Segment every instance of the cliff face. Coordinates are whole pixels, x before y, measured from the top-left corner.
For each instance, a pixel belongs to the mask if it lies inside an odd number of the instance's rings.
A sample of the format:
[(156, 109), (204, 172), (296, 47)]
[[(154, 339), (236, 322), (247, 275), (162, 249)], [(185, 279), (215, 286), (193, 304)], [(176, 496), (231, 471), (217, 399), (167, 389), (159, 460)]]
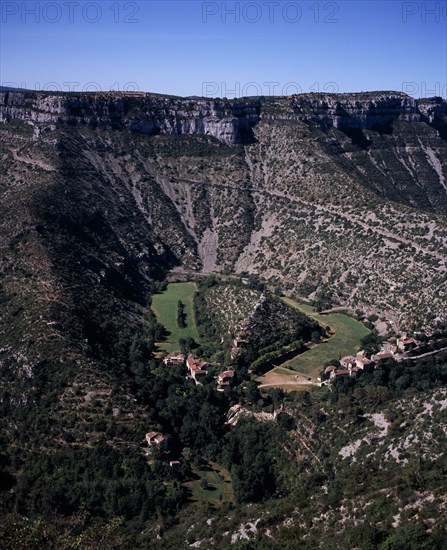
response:
[(314, 97), (310, 96), (298, 97), (292, 101), (292, 108), (305, 120), (321, 124), (325, 128), (334, 127), (340, 129), (346, 128), (365, 129), (385, 127), (398, 118), (411, 122), (420, 121), (422, 117), (418, 109), (417, 101), (402, 94), (384, 94), (367, 97), (360, 95), (353, 94), (348, 96), (338, 96), (340, 95)]
[(0, 97), (0, 123), (12, 119), (30, 120), (42, 123), (86, 124), (95, 127), (121, 128), (148, 135), (167, 134), (210, 135), (227, 144), (248, 143), (253, 141), (253, 127), (265, 116), (270, 119), (268, 112), (272, 103), (281, 104), (281, 113), (276, 113), (279, 119), (284, 117), (284, 111), (289, 114), (285, 118), (320, 124), (322, 128), (355, 129), (386, 129), (397, 119), (408, 122), (426, 122), (445, 134), (447, 126), (447, 102), (439, 98), (416, 100), (402, 93), (388, 92), (349, 94), (305, 94), (279, 99), (266, 98), (228, 101), (224, 100), (176, 98), (143, 93), (75, 94), (59, 94), (26, 92), (1, 92)]
[(447, 139), (447, 101), (437, 98), (421, 100), (418, 103), (418, 108), (427, 122), (439, 131), (441, 137), (445, 140)]
[(148, 94), (112, 94), (57, 95), (33, 93), (0, 92), (0, 122), (12, 119), (30, 120), (41, 123), (85, 124), (94, 127), (121, 129), (128, 129), (137, 133), (152, 135), (162, 134), (171, 135), (187, 134), (192, 135), (210, 135), (227, 144), (243, 143), (252, 141), (252, 127), (259, 119), (260, 101), (246, 102), (242, 101), (234, 102), (173, 98)]
[[(217, 426), (224, 426), (225, 395), (222, 400), (199, 388), (194, 393), (181, 381), (182, 371), (164, 370), (146, 359), (151, 335), (141, 329), (148, 325), (148, 297), (169, 271), (253, 273), (290, 296), (312, 298), (331, 295), (334, 303), (377, 314), (394, 330), (431, 323), (445, 316), (447, 299), (447, 173), (446, 102), (437, 99), (417, 101), (398, 93), (315, 95), (233, 101), (173, 98), (151, 95), (2, 93), (0, 102), (0, 481), (4, 540), (52, 540), (53, 530), (64, 548), (68, 538), (78, 545), (85, 528), (92, 547), (106, 546), (104, 537), (89, 538), (97, 526), (110, 533), (117, 548), (138, 533), (137, 547), (163, 533), (184, 494), (174, 476), (157, 467), (149, 471), (140, 445), (149, 428), (172, 434), (173, 449), (192, 441), (198, 450)], [(387, 509), (379, 502), (365, 528), (369, 540), (389, 542), (386, 516), (412, 521), (416, 512), (430, 526), (434, 509), (444, 507), (445, 493), (432, 487), (443, 477), (445, 438), (439, 424), (446, 421), (446, 394), (426, 394), (432, 382), (423, 363), (416, 372), (424, 378), (408, 392), (408, 403), (392, 401), (386, 418), (415, 418), (378, 437), (376, 427), (353, 421), (358, 402), (341, 414), (350, 429), (327, 451), (341, 418), (337, 407), (322, 421), (316, 407), (299, 398), (290, 414), (317, 438), (307, 438), (303, 456), (318, 453), (329, 466), (368, 459), (372, 475), (367, 497), (387, 491)], [(355, 530), (344, 518), (366, 509), (364, 485), (349, 493), (347, 476), (330, 481), (300, 517), (295, 514), (302, 495), (300, 479), (292, 472), (290, 478), (301, 494), (280, 508), (274, 501), (271, 530), (278, 546), (294, 544), (281, 534), (288, 524), (291, 541), (305, 535), (307, 547), (332, 547), (333, 538), (346, 535), (358, 546), (360, 523)], [(271, 332), (292, 337), (300, 324), (306, 341), (312, 337), (313, 325), (253, 291), (219, 285), (208, 289), (206, 300), (221, 320), (221, 336), (251, 318), (254, 349), (268, 344)], [(225, 529), (230, 547), (231, 525), (239, 531), (238, 517), (216, 517), (206, 534), (196, 514), (184, 513), (180, 532), (177, 525), (159, 547), (172, 548), (181, 540), (210, 540)], [(296, 475), (313, 476), (307, 486), (315, 494), (312, 461), (305, 459)], [(418, 468), (417, 485), (412, 480), (423, 450), (426, 466), (431, 455), (441, 469)], [(402, 390), (416, 379), (407, 369), (391, 386)], [(378, 398), (387, 398), (383, 387), (364, 395), (375, 412)], [(401, 530), (395, 544), (420, 539), (419, 532)], [(286, 465), (300, 449), (293, 440), (289, 451), (277, 463)], [(329, 509), (329, 531), (322, 529), (322, 507)], [(39, 518), (43, 513), (56, 522), (52, 532)], [(129, 531), (123, 534), (117, 516), (129, 518)], [(23, 527), (6, 513), (13, 509), (24, 518)], [(258, 506), (243, 516), (257, 524)], [(438, 382), (444, 379), (440, 363), (432, 365)], [(341, 510), (332, 496), (345, 491)], [(386, 528), (370, 531), (371, 521)], [(198, 437), (190, 438), (197, 418)], [(418, 439), (422, 429), (433, 437)], [(66, 523), (59, 523), (62, 514), (71, 515)], [(426, 507), (413, 508), (415, 502), (425, 501)], [(355, 455), (359, 437), (365, 442)], [(395, 481), (399, 466), (404, 474)]]

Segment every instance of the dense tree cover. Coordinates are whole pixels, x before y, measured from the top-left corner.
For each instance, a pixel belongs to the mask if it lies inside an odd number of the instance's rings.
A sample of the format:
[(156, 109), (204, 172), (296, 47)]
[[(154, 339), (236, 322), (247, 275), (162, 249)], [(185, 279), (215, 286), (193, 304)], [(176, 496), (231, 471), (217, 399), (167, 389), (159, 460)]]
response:
[[(88, 531), (91, 526), (111, 525), (116, 517), (122, 518), (122, 530), (130, 533), (140, 531), (147, 523), (161, 517), (166, 519), (174, 516), (186, 501), (186, 492), (175, 472), (163, 464), (156, 462), (152, 468), (147, 465), (147, 460), (138, 449), (143, 442), (144, 426), (129, 418), (127, 429), (123, 430), (122, 424), (115, 424), (107, 419), (107, 411), (102, 411), (89, 425), (75, 426), (69, 417), (74, 415), (67, 410), (66, 417), (57, 421), (48, 414), (54, 407), (54, 398), (45, 395), (30, 406), (11, 410), (10, 420), (23, 428), (16, 431), (14, 442), (5, 441), (2, 446), (1, 467), (0, 508), (2, 512), (0, 523), (0, 533), (5, 521), (4, 513), (17, 514), (28, 519), (38, 533), (40, 525), (34, 525), (33, 518), (44, 517), (46, 522), (64, 523), (64, 518), (70, 518), (69, 523), (81, 514), (89, 518), (82, 522), (82, 529)], [(79, 430), (91, 431), (90, 444), (77, 444), (74, 435)], [(27, 539), (32, 536), (23, 525), (18, 531)], [(34, 548), (26, 543), (13, 547)], [(75, 535), (80, 535), (78, 526)], [(73, 430), (63, 431), (71, 426)], [(47, 527), (44, 532), (52, 531)]]
[(168, 284), (166, 280), (158, 281), (154, 280), (156, 281), (152, 281), (149, 287), (150, 295), (161, 293), (165, 291), (167, 287)]
[[(132, 385), (137, 397), (146, 408), (148, 425), (157, 426), (161, 432), (170, 435), (169, 459), (181, 458), (186, 468), (171, 469), (162, 453), (154, 453), (150, 467), (146, 458), (127, 445), (117, 447), (112, 440), (117, 434), (108, 428), (99, 442), (87, 447), (71, 441), (53, 453), (44, 448), (27, 452), (17, 450), (8, 456), (1, 455), (2, 477), (5, 490), (1, 493), (4, 510), (31, 518), (42, 516), (47, 522), (51, 517), (58, 521), (85, 513), (90, 519), (82, 525), (87, 532), (90, 525), (109, 525), (116, 518), (121, 517), (120, 534), (138, 533), (155, 520), (169, 523), (187, 502), (187, 492), (182, 482), (188, 474), (188, 468), (198, 463), (202, 458), (215, 460), (228, 467), (232, 474), (237, 501), (242, 503), (262, 500), (277, 493), (279, 485), (279, 469), (276, 465), (278, 452), (285, 433), (280, 427), (273, 424), (261, 424), (254, 420), (242, 420), (233, 431), (226, 423), (226, 414), (230, 406), (242, 398), (231, 391), (218, 393), (214, 384), (199, 387), (185, 377), (185, 369), (181, 367), (167, 368), (151, 359), (145, 367), (145, 377), (136, 376)], [(14, 489), (12, 493), (7, 492), (9, 471), (23, 471), (13, 482)], [(144, 433), (140, 429), (135, 434), (137, 444), (142, 445)], [(255, 386), (247, 396), (256, 399), (261, 396)], [(44, 434), (49, 427), (36, 428)], [(137, 355), (137, 346), (133, 346), (133, 353)]]
[[(45, 409), (45, 404), (52, 405), (47, 399), (36, 404), (28, 413), (24, 410), (25, 420), (33, 431), (43, 438), (40, 445), (30, 445), (26, 432), (20, 433), (20, 446), (5, 446), (0, 457), (0, 496), (3, 510), (33, 518), (41, 515), (46, 518), (71, 516), (85, 510), (92, 522), (101, 521), (108, 522), (119, 515), (131, 531), (143, 529), (147, 522), (156, 519), (173, 517), (186, 502), (188, 494), (181, 482), (185, 480), (185, 469), (171, 469), (165, 460), (178, 458), (186, 447), (190, 450), (189, 462), (205, 457), (217, 456), (222, 436), (226, 433), (225, 414), (231, 403), (229, 395), (218, 393), (213, 385), (207, 387), (197, 386), (185, 377), (185, 370), (178, 368), (169, 369), (152, 360), (144, 364), (134, 341), (131, 347), (133, 357), (128, 384), (147, 411), (147, 425), (143, 426), (129, 420), (129, 428), (134, 427), (135, 434), (118, 432), (109, 421), (97, 419), (88, 429), (104, 433), (97, 442), (86, 446), (77, 444), (68, 432), (65, 442), (53, 451), (46, 448), (44, 437), (52, 431)], [(170, 453), (165, 457), (155, 452), (153, 466), (148, 466), (147, 459), (140, 453), (144, 443), (144, 429), (152, 425), (170, 436)], [(116, 445), (122, 435), (128, 443)]]
[[(2, 508), (0, 540), (15, 541), (10, 547), (36, 547), (75, 548), (81, 532), (88, 548), (120, 548), (146, 546), (153, 535), (138, 536), (156, 522), (158, 530), (172, 526), (188, 507), (188, 496), (184, 482), (201, 460), (213, 460), (230, 470), (238, 510), (243, 510), (243, 504), (261, 502), (273, 508), (275, 502), (288, 499), (305, 514), (315, 490), (325, 484), (328, 492), (321, 502), (326, 508), (340, 505), (341, 499), (354, 497), (359, 487), (379, 489), (383, 484), (394, 482), (400, 491), (424, 489), (425, 483), (440, 484), (447, 467), (444, 458), (438, 460), (436, 468), (428, 461), (411, 462), (399, 471), (378, 472), (372, 464), (357, 464), (345, 469), (332, 462), (330, 444), (323, 442), (312, 451), (324, 466), (314, 468), (308, 458), (298, 460), (298, 447), (291, 434), (302, 427), (296, 417), (282, 412), (275, 422), (260, 422), (253, 418), (241, 418), (234, 429), (226, 423), (228, 409), (237, 402), (252, 410), (270, 412), (284, 401), (301, 410), (304, 418), (313, 424), (316, 433), (327, 417), (311, 394), (287, 395), (277, 388), (262, 393), (254, 381), (217, 393), (214, 379), (200, 387), (186, 377), (186, 367), (165, 367), (154, 355), (155, 342), (163, 338), (164, 328), (149, 314), (147, 325), (139, 331), (122, 330), (113, 346), (108, 351), (103, 364), (117, 379), (116, 391), (127, 392), (145, 410), (144, 422), (129, 417), (127, 428), (109, 421), (103, 411), (91, 418), (91, 424), (83, 428), (96, 434), (88, 445), (77, 443), (75, 429), (58, 434), (58, 446), (50, 449), (44, 438), (55, 438), (50, 412), (74, 373), (73, 368), (42, 364), (33, 380), (34, 402), (14, 408), (8, 398), (0, 404), (1, 416), (30, 429), (16, 432), (13, 444), (0, 434), (0, 500)], [(394, 398), (437, 387), (447, 385), (447, 354), (440, 354), (415, 362), (385, 362), (378, 369), (355, 380), (349, 377), (337, 378), (325, 404), (356, 425), (365, 409), (374, 410)], [(403, 523), (396, 530), (363, 524), (348, 531), (343, 542), (349, 547), (401, 550), (409, 548), (442, 548), (437, 531), (429, 533), (423, 523)], [(150, 465), (142, 452), (145, 431), (152, 428), (170, 436), (168, 453), (153, 452)], [(294, 548), (297, 539), (289, 532), (277, 544), (260, 535), (255, 548)], [(263, 349), (268, 353), (284, 352), (284, 342), (276, 342)], [(316, 547), (318, 540), (313, 536), (303, 541), (303, 549)], [(181, 468), (169, 468), (170, 459), (181, 459)], [(40, 434), (42, 440), (39, 446), (32, 440), (33, 434)], [(194, 342), (184, 342), (185, 352), (194, 346)], [(98, 339), (96, 353), (105, 349)], [(250, 548), (254, 542), (242, 543), (238, 546)], [(104, 530), (102, 540), (98, 535), (98, 529)]]
[[(121, 377), (123, 382), (133, 379), (136, 372), (143, 370), (155, 349), (155, 342), (163, 340), (166, 332), (164, 327), (157, 320), (152, 312), (148, 307), (147, 314), (147, 322), (136, 330), (124, 326), (117, 332), (112, 321), (96, 329), (93, 327), (89, 334), (89, 345), (91, 349), (92, 356), (98, 360), (108, 371)], [(114, 340), (110, 338), (111, 334), (115, 336)], [(107, 338), (102, 336), (108, 334)]]
[[(285, 400), (295, 406), (318, 427), (326, 422), (316, 401), (308, 394), (286, 396), (279, 389), (263, 396), (254, 382), (249, 383), (243, 392), (217, 393), (213, 386), (197, 386), (187, 380), (181, 367), (167, 368), (151, 359), (144, 384), (138, 387), (137, 394), (147, 408), (148, 422), (172, 436), (171, 458), (178, 457), (191, 467), (203, 458), (215, 460), (229, 469), (238, 506), (254, 502), (263, 502), (267, 510), (274, 509), (276, 501), (290, 502), (291, 510), (298, 506), (303, 517), (315, 515), (311, 497), (321, 485), (327, 484), (327, 494), (323, 502), (325, 507), (340, 506), (343, 498), (353, 498), (361, 491), (376, 491), (390, 483), (401, 491), (422, 489), (429, 478), (432, 484), (441, 484), (445, 460), (439, 460), (435, 471), (431, 462), (411, 463), (398, 471), (378, 471), (372, 462), (355, 464), (348, 468), (340, 468), (331, 463), (330, 447), (318, 449), (318, 458), (324, 462), (324, 471), (309, 469), (305, 462), (297, 462), (288, 452), (289, 432), (297, 427), (296, 419), (285, 413), (279, 415), (277, 422), (260, 422), (252, 418), (242, 418), (232, 430), (225, 423), (227, 410), (233, 403), (245, 400), (246, 404), (270, 410)], [(102, 547), (93, 527), (104, 529), (104, 543), (109, 548), (146, 547), (151, 537), (137, 534), (154, 524), (172, 526), (187, 503), (187, 494), (183, 482), (188, 471), (172, 469), (156, 455), (150, 468), (144, 458), (125, 446), (116, 449), (105, 437), (90, 448), (72, 444), (53, 453), (24, 453), (18, 450), (13, 454), (0, 456), (1, 470), (6, 474), (12, 469), (26, 468), (15, 484), (13, 493), (2, 491), (3, 508), (9, 513), (0, 523), (0, 537), (4, 540), (28, 540), (47, 547), (68, 548), (68, 540), (75, 547), (76, 537), (82, 532), (90, 548)], [(345, 387), (336, 382), (327, 406), (335, 399), (334, 413), (356, 421), (363, 408), (375, 408), (393, 397), (447, 383), (446, 365), (441, 358), (433, 357), (417, 364), (388, 365), (372, 374), (369, 383), (359, 381)], [(429, 532), (422, 522), (402, 522), (397, 529), (390, 529), (386, 522), (387, 503), (376, 503), (369, 513), (377, 519), (384, 517), (385, 524), (370, 523), (367, 516), (362, 523), (345, 529), (342, 541), (344, 545), (361, 549), (403, 550), (409, 548), (442, 548), (442, 531)], [(317, 547), (321, 540), (314, 534), (303, 540), (304, 531), (297, 527), (295, 531), (287, 529), (273, 541), (262, 535), (249, 542), (239, 542), (235, 548), (295, 548), (297, 539), (305, 550)], [(404, 374), (410, 376), (410, 385), (404, 388), (397, 382)], [(27, 526), (15, 513), (31, 518)], [(64, 532), (66, 547), (59, 538), (60, 532)], [(330, 540), (326, 540), (325, 547), (336, 548)], [(202, 522), (211, 513), (203, 510)]]
[(385, 338), (379, 336), (378, 331), (374, 329), (368, 334), (362, 338), (360, 343), (363, 350), (369, 355), (377, 353), (380, 349), (381, 345)]
[(181, 353), (186, 356), (191, 352), (196, 350), (200, 347), (198, 345), (192, 337), (189, 336), (185, 338), (179, 338), (179, 345)]
[(239, 421), (236, 427), (228, 434), (221, 452), (222, 463), (231, 471), (235, 495), (238, 502), (254, 502), (270, 498), (281, 488), (279, 460), (280, 450), (286, 433), (277, 425), (273, 423), (261, 423), (254, 419), (246, 418)]
[(315, 311), (320, 312), (332, 308), (333, 305), (332, 300), (332, 292), (328, 286), (324, 285), (318, 290), (314, 302)]
[(120, 515), (129, 525), (134, 525), (138, 530), (148, 520), (153, 517), (157, 508), (167, 515), (174, 514), (185, 501), (186, 495), (185, 490), (168, 469), (159, 468), (156, 473), (148, 466), (144, 457), (126, 449), (115, 449), (104, 441), (90, 448), (75, 446), (67, 447), (55, 453), (36, 453), (25, 454), (23, 464), (26, 468), (19, 477), (14, 489), (14, 496), (6, 497), (6, 503), (13, 500), (13, 510), (30, 518), (40, 514), (46, 517), (68, 516), (83, 509), (91, 516), (105, 519)]
[[(153, 358), (155, 343), (163, 337), (164, 329), (149, 311), (147, 324), (135, 333), (124, 328), (107, 353), (100, 340), (95, 341), (95, 355), (104, 352), (102, 365), (116, 380), (116, 396), (130, 394), (147, 412), (146, 422), (128, 417), (127, 422), (114, 422), (111, 409), (100, 408), (91, 418), (91, 423), (84, 427), (75, 425), (76, 413), (67, 413), (62, 423), (55, 425), (49, 412), (59, 407), (60, 397), (76, 373), (69, 365), (42, 364), (33, 379), (33, 401), (16, 407), (6, 394), (0, 405), (2, 418), (21, 427), (4, 440), (0, 457), (0, 498), (2, 511), (16, 512), (32, 518), (42, 514), (45, 518), (73, 516), (83, 509), (93, 521), (110, 521), (116, 516), (122, 517), (128, 529), (142, 529), (147, 521), (173, 516), (186, 501), (186, 489), (181, 483), (184, 479), (184, 470), (175, 471), (158, 460), (150, 467), (141, 452), (144, 442), (144, 434), (151, 425), (172, 436), (171, 454), (165, 458), (177, 458), (187, 445), (195, 457), (203, 456), (216, 445), (225, 428), (225, 413), (229, 408), (228, 396), (216, 393), (214, 384), (208, 388), (196, 386), (185, 377), (186, 370), (165, 368), (160, 361)], [(81, 430), (92, 432), (89, 446), (77, 444), (76, 435)], [(53, 442), (56, 436), (59, 442), (48, 449), (46, 439)]]
[(276, 487), (274, 474), (272, 470), (272, 465), (264, 448), (259, 446), (259, 437), (250, 430), (247, 431), (248, 438), (238, 440), (238, 443), (244, 448), (240, 449), (232, 449), (236, 456), (230, 456), (228, 462), (232, 465), (231, 470), (233, 481), (233, 485), (236, 497), (239, 502), (245, 502), (258, 501), (271, 496), (275, 493)]

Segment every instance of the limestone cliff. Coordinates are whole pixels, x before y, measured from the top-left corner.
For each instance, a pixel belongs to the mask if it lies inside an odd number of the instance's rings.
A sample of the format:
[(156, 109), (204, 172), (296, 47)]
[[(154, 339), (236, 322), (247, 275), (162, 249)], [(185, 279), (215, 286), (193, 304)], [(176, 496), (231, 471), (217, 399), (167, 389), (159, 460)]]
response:
[(281, 119), (288, 112), (288, 118), (319, 124), (323, 127), (366, 129), (385, 127), (397, 119), (412, 122), (426, 122), (444, 132), (447, 125), (447, 102), (439, 98), (416, 100), (403, 93), (395, 92), (383, 92), (348, 94), (304, 94), (281, 98), (250, 98), (235, 100), (196, 98), (184, 98), (137, 92), (120, 92), (76, 94), (43, 92), (4, 92), (0, 93), (0, 122), (15, 118), (40, 122), (78, 124), (116, 128), (127, 128), (133, 131), (149, 135), (166, 134), (212, 135), (228, 145), (250, 141), (253, 126), (264, 116), (268, 118), (271, 105), (277, 103), (283, 112), (275, 114)]
[(0, 96), (0, 121), (15, 119), (30, 120), (41, 123), (87, 124), (92, 127), (104, 127), (118, 129), (129, 129), (134, 132), (148, 135), (167, 134), (211, 135), (228, 144), (232, 144), (250, 141), (252, 127), (259, 118), (260, 102), (211, 100), (203, 99), (187, 99), (147, 94), (118, 93), (100, 94), (58, 94), (21, 92), (2, 92)]

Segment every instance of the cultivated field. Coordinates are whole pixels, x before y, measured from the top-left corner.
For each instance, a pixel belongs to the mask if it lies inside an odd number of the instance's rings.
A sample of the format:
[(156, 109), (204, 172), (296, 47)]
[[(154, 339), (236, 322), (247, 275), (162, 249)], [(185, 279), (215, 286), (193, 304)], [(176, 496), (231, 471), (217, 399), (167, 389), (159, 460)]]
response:
[[(179, 346), (178, 342), (180, 338), (192, 337), (198, 343), (199, 337), (194, 317), (193, 306), (194, 295), (197, 289), (196, 284), (191, 282), (184, 283), (173, 283), (169, 284), (165, 292), (152, 296), (152, 308), (158, 320), (169, 332), (168, 338), (165, 342), (158, 343), (158, 347), (166, 352), (171, 353), (179, 350)], [(184, 305), (185, 321), (185, 328), (180, 328), (177, 323), (177, 304), (180, 299)]]
[(368, 329), (361, 323), (349, 316), (339, 313), (324, 315), (316, 314), (311, 306), (297, 302), (288, 298), (282, 298), (287, 304), (298, 309), (311, 316), (324, 326), (329, 326), (334, 334), (330, 339), (317, 345), (280, 366), (270, 371), (258, 379), (264, 386), (282, 386), (299, 390), (299, 386), (311, 383), (316, 383), (322, 367), (325, 362), (355, 353), (359, 348), (361, 339), (369, 333)]
[(193, 472), (198, 476), (196, 480), (186, 482), (186, 486), (190, 491), (190, 498), (196, 502), (205, 502), (214, 505), (219, 505), (225, 502), (230, 502), (234, 501), (234, 495), (230, 476), (228, 470), (213, 462), (209, 462)]
[(256, 379), (262, 385), (259, 387), (277, 387), (287, 392), (292, 391), (308, 391), (312, 387), (311, 382), (307, 379), (310, 377), (299, 374), (294, 370), (292, 370), (282, 367), (276, 367)]

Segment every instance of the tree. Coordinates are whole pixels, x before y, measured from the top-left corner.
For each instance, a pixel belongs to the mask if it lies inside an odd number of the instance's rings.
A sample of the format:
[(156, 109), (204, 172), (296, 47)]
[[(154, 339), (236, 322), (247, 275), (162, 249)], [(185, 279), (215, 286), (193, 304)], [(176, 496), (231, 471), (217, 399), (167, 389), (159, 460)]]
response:
[(284, 400), (285, 394), (285, 393), (282, 389), (274, 387), (275, 388), (269, 388), (268, 393), (272, 400), (274, 408), (278, 408)]
[(186, 327), (185, 318), (184, 305), (180, 299), (177, 303), (177, 323), (179, 327), (180, 328), (184, 328)]
[(371, 332), (361, 339), (361, 346), (363, 347), (367, 354), (372, 354), (376, 353), (380, 350), (380, 346), (383, 341), (383, 338), (379, 336), (378, 332), (374, 328)]
[(277, 420), (278, 424), (286, 431), (288, 431), (292, 430), (296, 428), (296, 423), (293, 417), (288, 414), (289, 413), (282, 412), (278, 415)]
[(332, 291), (324, 284), (319, 290), (316, 295), (315, 302), (314, 301), (315, 309), (317, 312), (332, 308), (333, 305), (332, 300)]
[(396, 530), (395, 534), (386, 540), (387, 541), (379, 547), (384, 550), (434, 550), (441, 547), (439, 546), (431, 535), (421, 523), (411, 521), (401, 524)]
[(260, 392), (258, 388), (258, 384), (255, 381), (251, 380), (247, 383), (246, 390), (246, 394), (247, 400), (254, 404), (258, 402), (261, 398), (261, 396)]
[(188, 464), (190, 463), (193, 457), (193, 454), (191, 448), (187, 447), (184, 447), (181, 454), (184, 461)]
[(179, 339), (179, 345), (181, 352), (185, 355), (186, 355), (192, 351), (193, 349), (197, 348), (197, 344), (193, 338), (189, 336), (188, 337)]

